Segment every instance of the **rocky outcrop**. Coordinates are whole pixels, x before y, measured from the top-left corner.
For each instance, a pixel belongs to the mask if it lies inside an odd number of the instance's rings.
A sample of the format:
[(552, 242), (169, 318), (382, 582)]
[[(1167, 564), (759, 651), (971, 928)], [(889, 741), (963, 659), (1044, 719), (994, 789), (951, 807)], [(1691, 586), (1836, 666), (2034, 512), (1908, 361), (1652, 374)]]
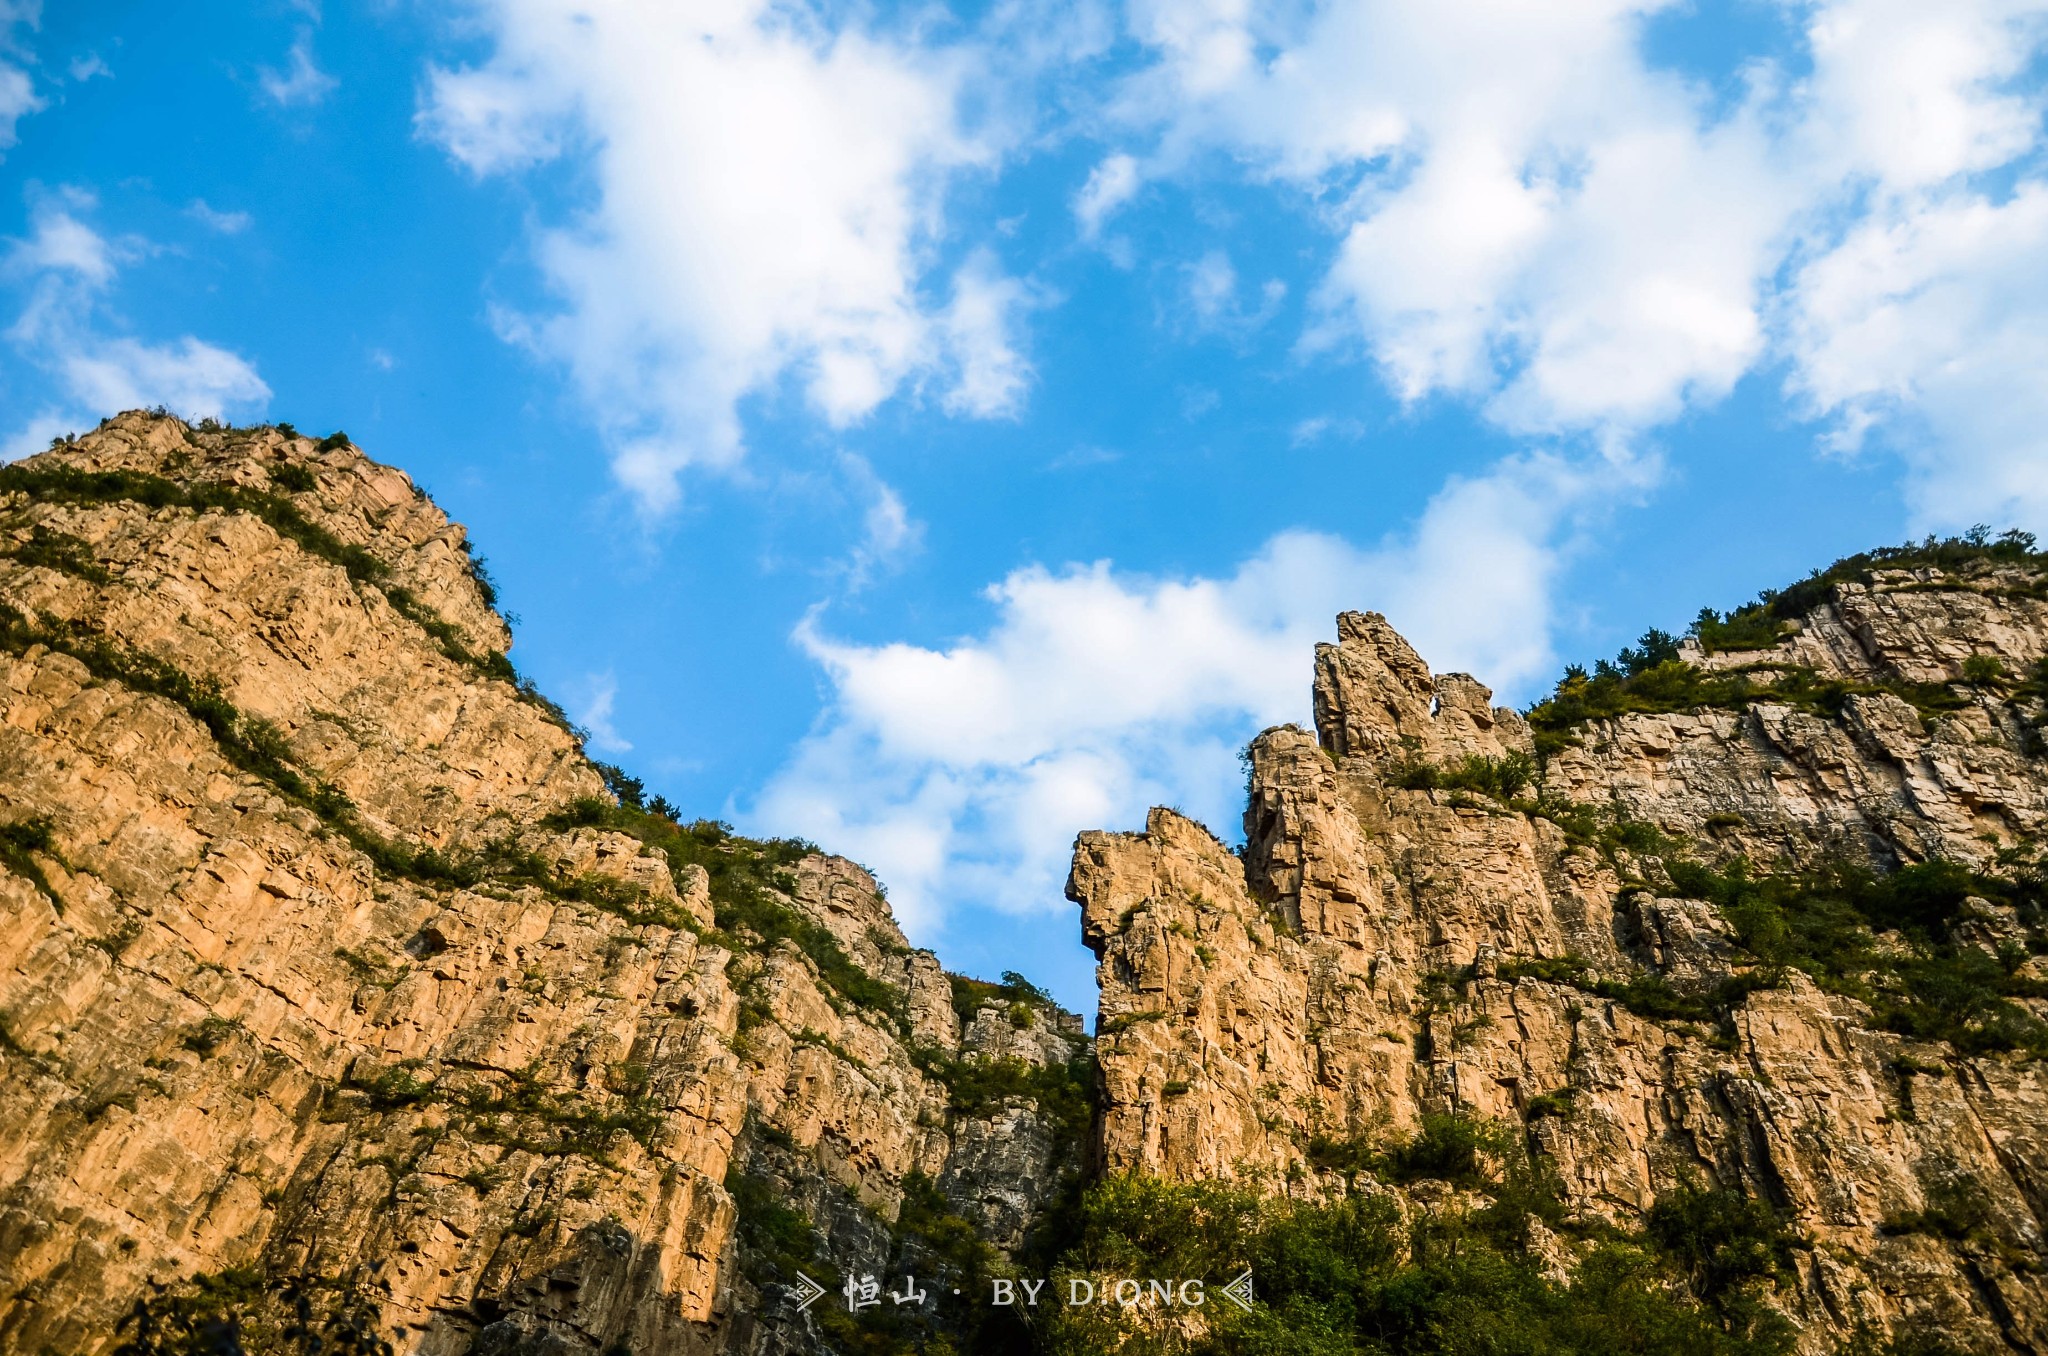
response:
[[(1737, 1187), (1776, 1205), (1797, 1235), (1796, 1274), (1775, 1299), (1819, 1351), (1852, 1333), (1936, 1329), (1967, 1350), (2035, 1350), (2048, 1340), (2043, 1224), (2048, 1218), (2048, 1088), (2041, 1063), (2023, 1052), (1975, 1052), (1888, 1031), (1864, 1001), (1820, 988), (1802, 969), (1761, 967), (1714, 904), (1673, 896), (1661, 855), (1789, 869), (1849, 857), (1881, 871), (1938, 857), (1984, 868), (2041, 833), (2048, 781), (2031, 732), (2039, 704), (2007, 684), (1965, 681), (1965, 664), (2023, 673), (2048, 650), (2048, 613), (2031, 572), (1987, 566), (1964, 577), (1928, 570), (1842, 583), (1776, 649), (1710, 657), (1689, 649), (1694, 666), (1771, 675), (1809, 669), (1827, 699), (1621, 715), (1580, 726), (1538, 766), (1530, 725), (1466, 674), (1435, 675), (1380, 616), (1346, 613), (1315, 659), (1315, 734), (1285, 726), (1255, 739), (1241, 852), (1171, 810), (1153, 810), (1143, 834), (1083, 833), (1068, 887), (1099, 963), (1103, 1164), (1183, 1180), (1227, 1176), (1299, 1194), (1347, 1190), (1331, 1146), (1399, 1135), (1436, 1111), (1519, 1125), (1577, 1213), (1629, 1223), (1680, 1182)], [(1955, 935), (1996, 948), (2036, 939), (2006, 910), (1980, 900)], [(1718, 1021), (1628, 1000), (1647, 982), (1678, 996), (1718, 995)], [(1940, 710), (1916, 709), (1913, 684), (1936, 685)], [(1961, 1194), (1970, 1202), (1967, 1228), (1942, 1211)]]
[[(0, 473), (0, 1351), (106, 1353), (138, 1296), (241, 1297), (252, 1325), (294, 1277), (363, 1302), (404, 1353), (1022, 1351), (1033, 1337), (969, 1298), (991, 1273), (1048, 1260), (1043, 1231), (1086, 1170), (1234, 1181), (1313, 1200), (1391, 1191), (1412, 1219), (1457, 1203), (1448, 1179), (1364, 1181), (1369, 1152), (1449, 1113), (1511, 1127), (1555, 1182), (1577, 1232), (1530, 1231), (1556, 1277), (1596, 1221), (1629, 1226), (1682, 1183), (1738, 1189), (1773, 1205), (1793, 1245), (1769, 1301), (1799, 1324), (1806, 1349), (1933, 1329), (1968, 1351), (2035, 1351), (2048, 1342), (2043, 1223), (2048, 1217), (2048, 935), (2039, 888), (2001, 885), (2041, 868), (2048, 594), (2038, 556), (1847, 572), (1799, 587), (1803, 613), (1741, 632), (1769, 647), (1709, 654), (1698, 644), (1583, 720), (1504, 709), (1474, 677), (1435, 673), (1380, 616), (1348, 613), (1314, 659), (1315, 732), (1285, 726), (1254, 740), (1243, 848), (1166, 809), (1139, 834), (1082, 834), (1070, 883), (1102, 987), (1096, 1040), (1024, 980), (967, 981), (908, 943), (865, 869), (800, 842), (756, 842), (617, 801), (634, 784), (584, 757), (578, 732), (510, 668), (507, 631), (462, 532), (404, 478), (347, 443), (133, 414)], [(1928, 879), (1941, 862), (1940, 919), (1872, 917), (1843, 953), (1790, 952), (1731, 890), (1759, 879)], [(918, 1277), (930, 1308), (861, 1318), (801, 1300), (800, 1273), (834, 1291), (845, 1276)]]
[(802, 845), (764, 845), (619, 809), (558, 712), (518, 685), (503, 657), (509, 640), (458, 528), (403, 476), (347, 444), (130, 414), (10, 471), (0, 494), (0, 862), (0, 1350), (93, 1353), (113, 1346), (117, 1318), (151, 1284), (224, 1273), (358, 1278), (402, 1350), (759, 1352), (813, 1349), (787, 1266), (747, 1240), (750, 1181), (815, 1227), (815, 1278), (895, 1260), (904, 1192), (922, 1181), (997, 1244), (1014, 1248), (1077, 1157), (1072, 1133), (1023, 1093), (962, 1105), (947, 1074), (977, 1061), (1062, 1069), (1086, 1047), (1077, 1022), (1030, 993), (961, 1001), (933, 955), (909, 947), (866, 871)]

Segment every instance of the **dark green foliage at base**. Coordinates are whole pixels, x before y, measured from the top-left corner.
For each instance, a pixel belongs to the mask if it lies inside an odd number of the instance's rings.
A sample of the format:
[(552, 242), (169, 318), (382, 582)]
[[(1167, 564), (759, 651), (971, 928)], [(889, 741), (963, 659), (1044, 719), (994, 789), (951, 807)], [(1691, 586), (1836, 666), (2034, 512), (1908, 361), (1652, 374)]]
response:
[(724, 1183), (734, 1202), (743, 1273), (758, 1288), (793, 1285), (801, 1272), (828, 1292), (809, 1312), (830, 1349), (853, 1356), (1028, 1356), (1030, 1336), (1013, 1313), (986, 1305), (992, 1276), (1006, 1273), (1001, 1256), (958, 1214), (930, 1179), (915, 1171), (905, 1178), (898, 1218), (888, 1229), (887, 1257), (868, 1259), (850, 1270), (877, 1277), (887, 1290), (913, 1276), (928, 1298), (924, 1305), (898, 1306), (887, 1300), (853, 1314), (847, 1309), (842, 1290), (847, 1276), (808, 1217), (785, 1203), (774, 1181), (732, 1167)]
[[(1054, 1356), (1088, 1356), (1113, 1348), (1132, 1356), (1451, 1356), (1572, 1356), (1772, 1354), (1791, 1351), (1791, 1326), (1761, 1304), (1762, 1289), (1781, 1267), (1790, 1243), (1769, 1211), (1728, 1192), (1686, 1192), (1659, 1202), (1661, 1225), (1626, 1233), (1598, 1226), (1562, 1234), (1578, 1256), (1567, 1285), (1554, 1280), (1530, 1246), (1532, 1206), (1555, 1207), (1542, 1191), (1511, 1190), (1504, 1175), (1487, 1180), (1481, 1156), (1476, 1204), (1420, 1211), (1405, 1225), (1390, 1196), (1360, 1193), (1321, 1203), (1261, 1195), (1221, 1183), (1172, 1184), (1150, 1178), (1112, 1178), (1089, 1190), (1079, 1210), (1079, 1236), (1061, 1260), (1061, 1278), (1195, 1277), (1207, 1280), (1206, 1334), (1189, 1341), (1142, 1319), (1126, 1320), (1109, 1308), (1046, 1311), (1041, 1350)], [(1259, 1303), (1246, 1315), (1214, 1292), (1248, 1267)], [(1499, 1142), (1500, 1132), (1476, 1128), (1440, 1143)], [(1119, 1325), (1140, 1330), (1126, 1345), (1113, 1346)]]
[(138, 1299), (118, 1327), (122, 1342), (113, 1349), (113, 1356), (356, 1356), (392, 1356), (394, 1345), (382, 1335), (372, 1299), (354, 1278), (339, 1284), (300, 1278), (274, 1283), (251, 1269), (196, 1276), (174, 1288), (153, 1284), (148, 1295)]

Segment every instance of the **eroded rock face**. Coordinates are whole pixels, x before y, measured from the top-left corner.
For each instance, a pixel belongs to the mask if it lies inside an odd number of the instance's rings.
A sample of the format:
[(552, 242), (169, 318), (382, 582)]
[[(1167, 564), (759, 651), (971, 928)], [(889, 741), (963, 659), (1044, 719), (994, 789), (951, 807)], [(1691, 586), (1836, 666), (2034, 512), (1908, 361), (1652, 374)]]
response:
[[(1143, 834), (1081, 834), (1068, 889), (1099, 962), (1103, 1164), (1181, 1179), (1232, 1176), (1298, 1192), (1342, 1189), (1317, 1147), (1356, 1136), (1397, 1135), (1428, 1112), (1451, 1110), (1526, 1126), (1576, 1209), (1628, 1222), (1682, 1180), (1738, 1187), (1776, 1204), (1803, 1238), (1796, 1283), (1780, 1299), (1818, 1351), (1856, 1330), (1932, 1324), (1969, 1350), (2033, 1350), (2048, 1339), (2048, 1289), (2043, 1280), (2048, 1094), (2040, 1065), (2012, 1055), (1970, 1056), (1882, 1031), (1862, 1003), (1822, 992), (1800, 972), (1735, 1002), (1724, 1030), (1646, 1018), (1592, 990), (1648, 972), (1695, 994), (1753, 965), (1714, 906), (1634, 888), (1630, 855), (1573, 843), (1561, 823), (1490, 796), (1413, 788), (1415, 767), (1533, 753), (1529, 727), (1467, 675), (1435, 675), (1380, 616), (1346, 613), (1315, 659), (1316, 733), (1280, 727), (1255, 740), (1242, 855), (1173, 811), (1153, 810)], [(1846, 851), (1883, 869), (1942, 855), (1977, 865), (2042, 827), (2048, 784), (2020, 712), (1989, 693), (1930, 723), (1898, 695), (1848, 695), (1838, 718), (1775, 704), (1597, 721), (1548, 761), (1545, 794), (1685, 838), (1706, 858), (1806, 864)], [(1994, 571), (1966, 581), (1920, 575), (1847, 585), (1775, 651), (1739, 655), (1750, 666), (1809, 665), (1832, 677), (1954, 684), (1971, 654), (1994, 654), (2019, 673), (2048, 650), (2048, 610)], [(1984, 1221), (1966, 1241), (1893, 1228), (1959, 1182), (1970, 1184)], [(1993, 950), (2005, 921), (1988, 905), (1968, 922)]]
[(319, 549), (244, 507), (146, 506), (127, 489), (8, 495), (0, 505), (0, 599), (23, 618), (0, 658), (0, 825), (10, 825), (0, 911), (0, 1349), (92, 1353), (112, 1347), (116, 1320), (147, 1284), (238, 1268), (341, 1277), (376, 1264), (369, 1288), (403, 1351), (807, 1351), (803, 1318), (748, 1263), (731, 1184), (751, 1172), (810, 1213), (838, 1264), (883, 1263), (907, 1179), (922, 1173), (1001, 1246), (1014, 1246), (1078, 1156), (1027, 1097), (956, 1109), (933, 1057), (1068, 1061), (1085, 1042), (1077, 1021), (1037, 1004), (1035, 1041), (972, 1011), (965, 1033), (938, 960), (907, 945), (873, 879), (850, 861), (805, 854), (770, 892), (779, 907), (828, 934), (871, 988), (851, 1002), (807, 946), (714, 928), (714, 881), (577, 810), (609, 799), (571, 731), (502, 675), (509, 634), (474, 579), (462, 533), (396, 469), (272, 430), (221, 433), (131, 414), (28, 464), (275, 492), (317, 531)]

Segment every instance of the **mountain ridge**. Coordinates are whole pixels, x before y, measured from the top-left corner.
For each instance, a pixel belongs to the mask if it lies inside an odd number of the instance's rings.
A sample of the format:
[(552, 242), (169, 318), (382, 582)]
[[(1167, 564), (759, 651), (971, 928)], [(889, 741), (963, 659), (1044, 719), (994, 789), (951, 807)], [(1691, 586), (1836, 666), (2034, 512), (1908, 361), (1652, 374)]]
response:
[[(1314, 730), (1277, 727), (1251, 742), (1243, 848), (1163, 809), (1138, 834), (1082, 833), (1068, 887), (1099, 968), (1096, 1036), (1021, 976), (973, 981), (908, 944), (871, 875), (807, 842), (740, 838), (584, 755), (581, 734), (506, 659), (511, 637), (465, 534), (406, 479), (349, 443), (133, 412), (0, 473), (0, 1350), (35, 1352), (298, 1350), (382, 1338), (423, 1354), (1444, 1351), (2033, 1351), (2048, 1337), (2041, 1262), (2048, 1183), (2048, 903), (2039, 845), (2048, 810), (2048, 588), (2038, 553), (2016, 536), (1867, 553), (1676, 638), (1658, 633), (1517, 713), (1467, 674), (1439, 674), (1377, 613), (1345, 613), (1314, 657)], [(1164, 1274), (1223, 1282), (1256, 1271), (1253, 1309), (1014, 1308), (985, 1302), (994, 1281)], [(922, 1278), (932, 1302), (848, 1311), (838, 1287), (863, 1275)]]

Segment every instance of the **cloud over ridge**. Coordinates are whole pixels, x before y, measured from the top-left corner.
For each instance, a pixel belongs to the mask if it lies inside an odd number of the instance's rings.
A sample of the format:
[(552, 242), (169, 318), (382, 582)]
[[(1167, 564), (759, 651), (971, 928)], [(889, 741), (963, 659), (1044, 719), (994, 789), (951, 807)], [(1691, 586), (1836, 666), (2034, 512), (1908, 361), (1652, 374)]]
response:
[(992, 253), (974, 253), (956, 274), (950, 307), (923, 292), (938, 257), (946, 188), (957, 175), (992, 167), (999, 153), (961, 114), (961, 85), (972, 75), (961, 53), (757, 0), (681, 6), (637, 0), (592, 10), (568, 0), (488, 0), (476, 8), (495, 40), (482, 66), (431, 71), (418, 126), (476, 174), (505, 173), (551, 159), (572, 143), (587, 148), (593, 201), (575, 220), (546, 226), (535, 245), (539, 265), (561, 309), (520, 321), (518, 335), (566, 367), (612, 442), (616, 473), (654, 508), (673, 500), (676, 474), (690, 464), (730, 462), (744, 444), (737, 402), (794, 380), (809, 406), (832, 427), (857, 421), (910, 382), (938, 382), (946, 408), (977, 417), (1012, 411), (1030, 377), (1007, 328), (1019, 309)]

